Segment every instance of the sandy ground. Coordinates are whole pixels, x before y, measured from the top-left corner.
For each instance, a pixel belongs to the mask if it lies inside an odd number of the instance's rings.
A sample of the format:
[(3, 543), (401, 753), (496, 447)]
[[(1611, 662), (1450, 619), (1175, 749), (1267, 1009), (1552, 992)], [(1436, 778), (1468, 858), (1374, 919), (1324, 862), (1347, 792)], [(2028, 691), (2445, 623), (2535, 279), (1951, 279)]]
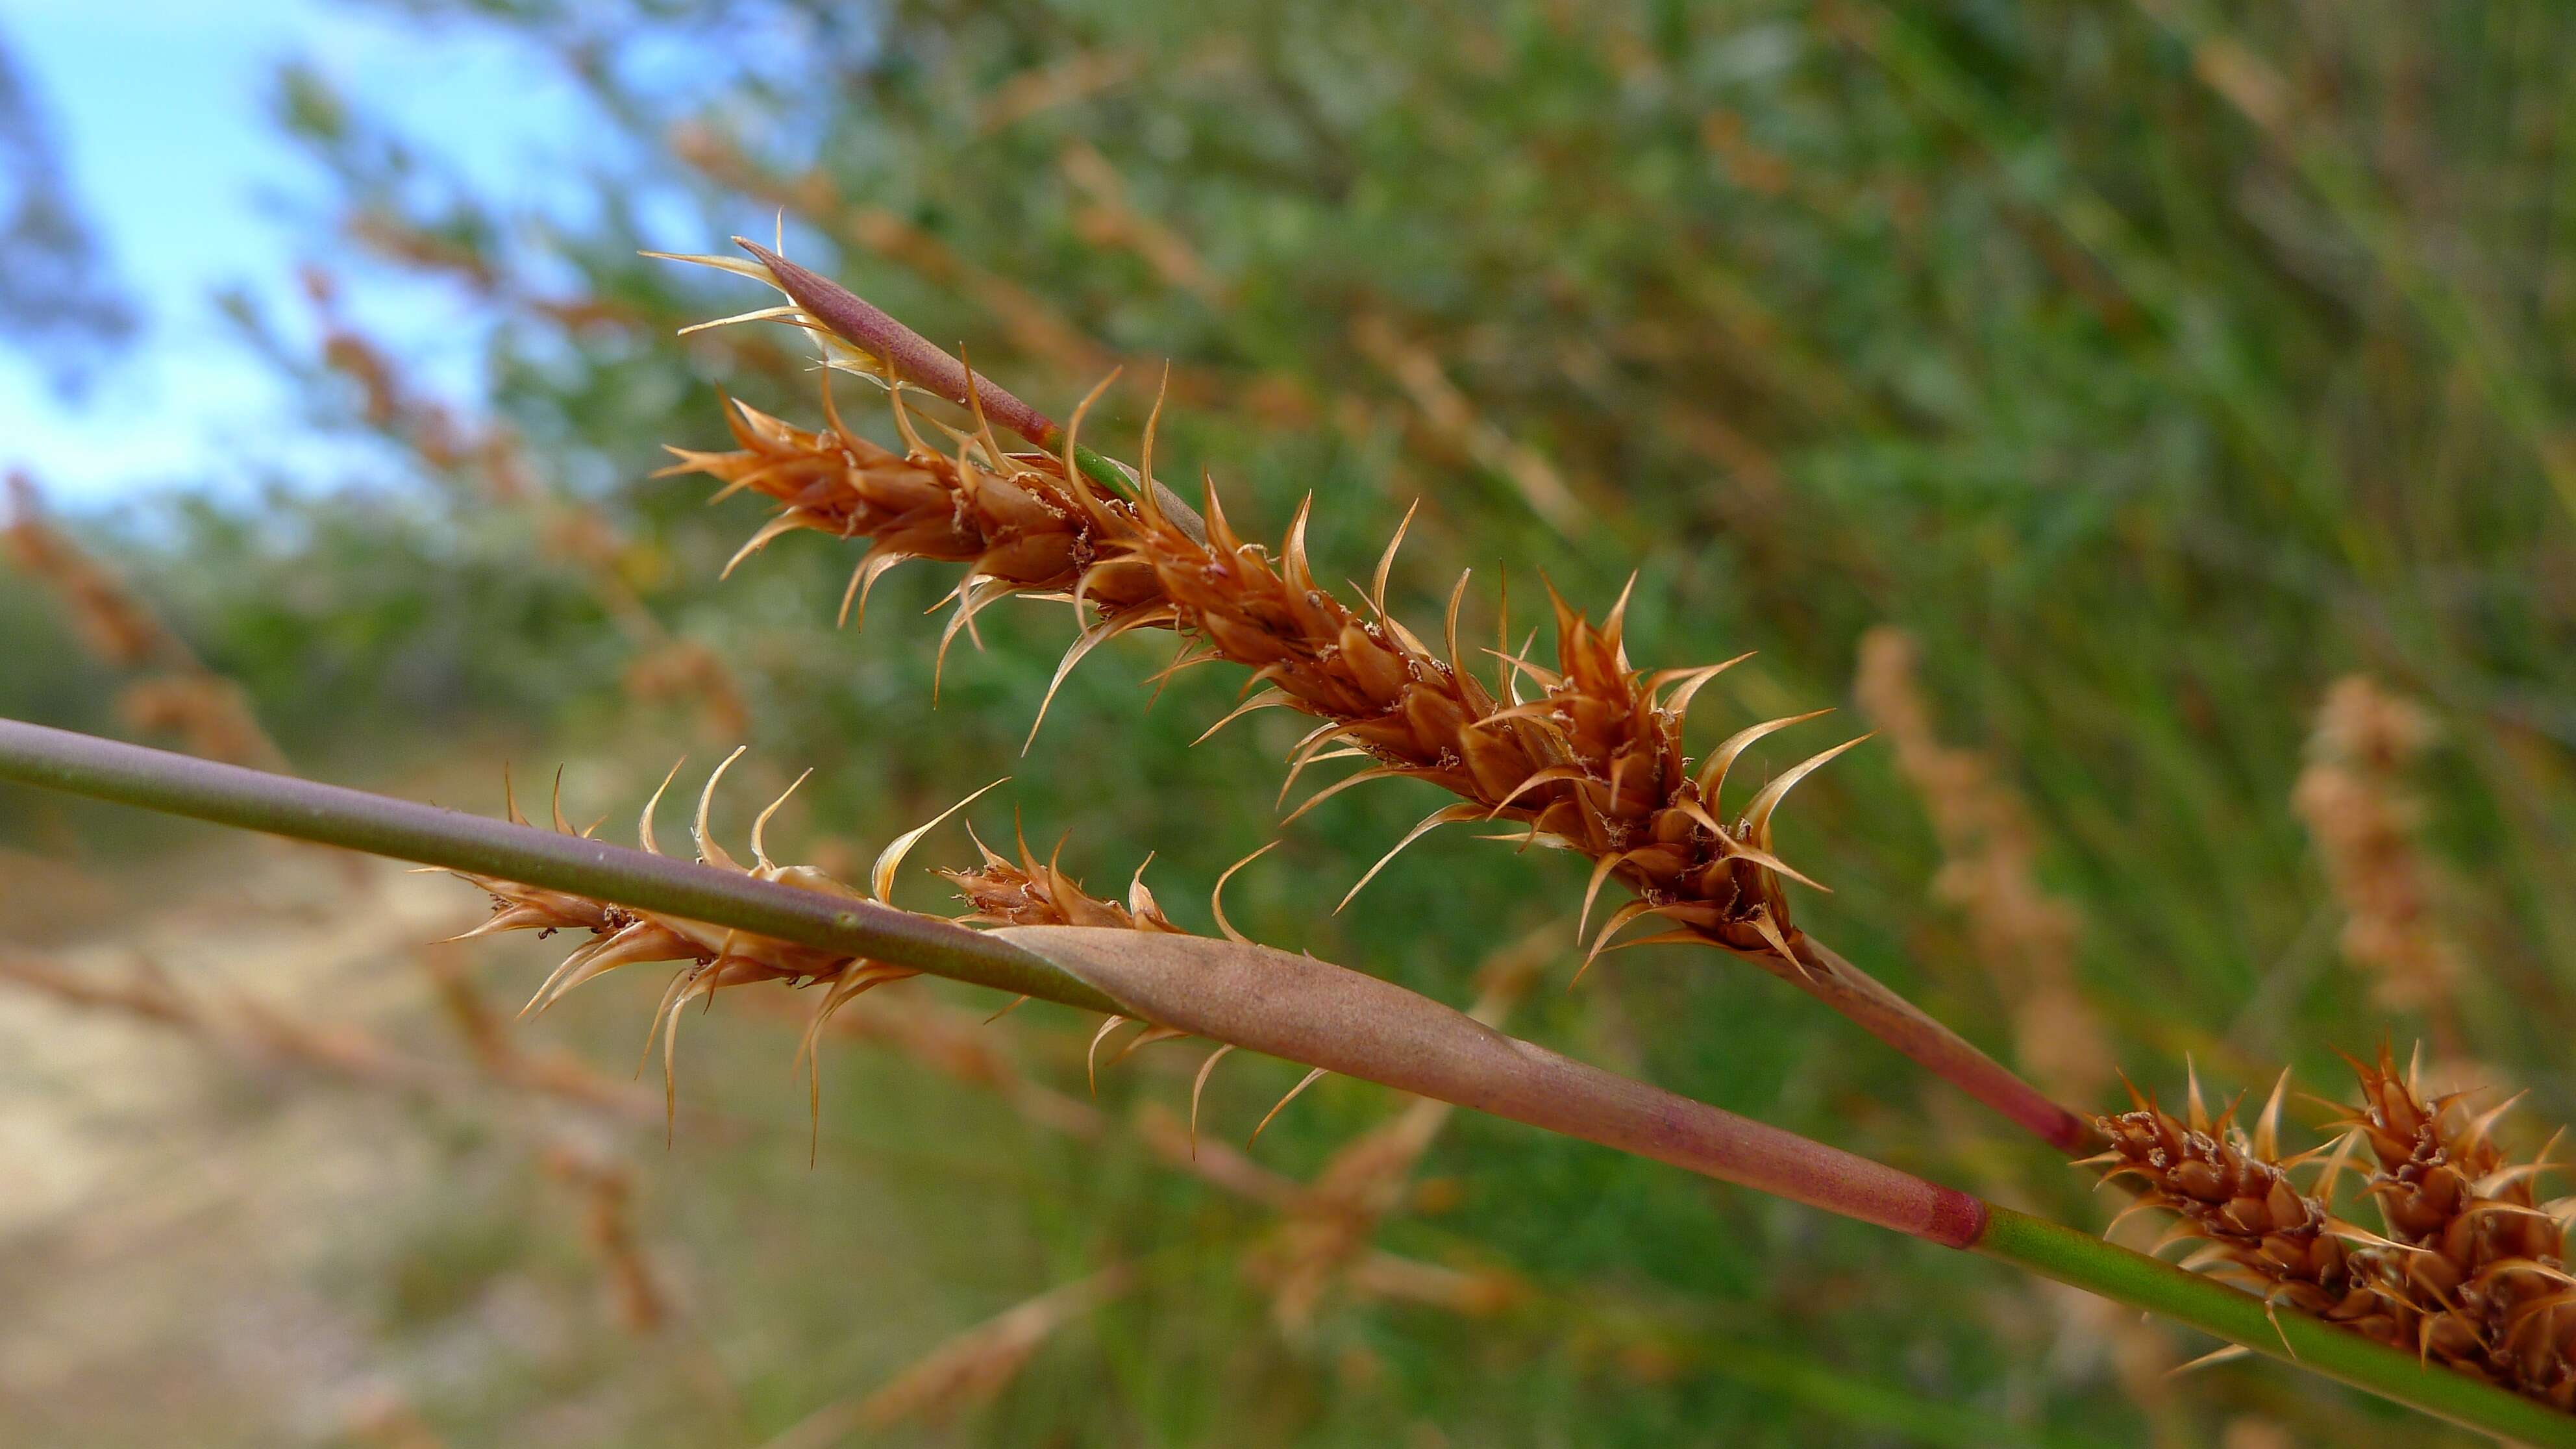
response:
[[(391, 1114), (419, 1110), (417, 1096), (262, 1050), (237, 1032), (209, 1038), (114, 1010), (71, 1005), (15, 983), (0, 983), (0, 1443), (29, 1444), (403, 1441), (403, 1408), (386, 1385), (417, 1380), (424, 1364), (379, 1362), (381, 1281), (359, 1271), (386, 1251), (385, 1236), (366, 1229), (391, 1196), (428, 1189), (443, 1163), (432, 1136), (385, 1129)], [(477, 914), (478, 901), (453, 883), (376, 863), (354, 868), (311, 851), (246, 841), (229, 860), (192, 860), (153, 880), (68, 901), (57, 886), (44, 919), (21, 909), (0, 944), (14, 951), (27, 935), (55, 938), (20, 954), (90, 982), (129, 983), (155, 965), (177, 991), (228, 1016), (243, 999), (306, 1020), (375, 1028), (427, 1019), (429, 988), (416, 952)], [(504, 1283), (482, 1296), (455, 1340), (507, 1345), (566, 1331), (542, 1296)]]

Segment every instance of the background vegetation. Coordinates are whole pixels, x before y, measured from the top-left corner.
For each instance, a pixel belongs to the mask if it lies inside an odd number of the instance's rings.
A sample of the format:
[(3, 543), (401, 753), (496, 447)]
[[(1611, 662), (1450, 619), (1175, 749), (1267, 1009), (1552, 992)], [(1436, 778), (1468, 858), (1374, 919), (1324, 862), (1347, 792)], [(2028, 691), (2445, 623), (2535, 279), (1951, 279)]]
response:
[[(1433, 616), (1459, 569), (1508, 567), (1526, 628), (1539, 573), (1597, 612), (1635, 569), (1634, 652), (1663, 665), (1762, 651), (1703, 695), (1700, 728), (1855, 702), (1891, 734), (1803, 787), (1784, 853), (1836, 889), (1799, 902), (1818, 933), (1987, 1047), (2104, 1107), (2118, 1068), (2173, 1093), (2187, 1056), (2232, 1093), (2290, 1065), (2320, 1090), (2385, 1034), (2532, 1098), (2534, 1121), (2576, 1117), (2565, 1047), (2576, 985), (2576, 366), (2575, 16), (2543, 3), (2296, 6), (2244, 17), (2193, 4), (899, 5), (412, 3), (423, 19), (515, 27), (590, 85), (624, 134), (541, 215), (500, 211), (309, 71), (279, 77), (278, 114), (339, 182), (311, 233), (310, 317), (238, 316), (264, 357), (307, 382), (318, 423), (382, 437), (402, 463), (372, 487), (84, 516), (76, 526), (307, 771), (495, 808), (499, 768), (568, 762), (572, 808), (625, 821), (672, 757), (751, 743), (731, 824), (809, 764), (789, 850), (846, 869), (984, 780), (1103, 891), (1147, 854), (1165, 905), (1199, 929), (1217, 872), (1271, 837), (1285, 719), (1261, 715), (1192, 750), (1238, 681), (1193, 671), (1152, 694), (1153, 645), (1121, 643), (1070, 679), (1026, 759), (1019, 744), (1069, 630), (1059, 613), (997, 610), (931, 691), (936, 570), (889, 576), (862, 635), (831, 627), (848, 553), (797, 535), (715, 583), (758, 511), (654, 474), (663, 444), (716, 445), (716, 389), (808, 419), (815, 381), (779, 335), (675, 328), (762, 303), (742, 284), (634, 255), (783, 226), (788, 247), (1060, 414), (1114, 364), (1129, 370), (1089, 423), (1127, 448), (1170, 360), (1163, 455), (1220, 479), (1248, 531), (1273, 535), (1311, 492), (1316, 556), (1361, 577), (1408, 503), (1424, 500), (1394, 580), (1406, 616)], [(2160, 1378), (2197, 1346), (1895, 1238), (1488, 1121), (1450, 1123), (1361, 1241), (1452, 1273), (1438, 1293), (1390, 1290), (1354, 1248), (1311, 1308), (1286, 1289), (1301, 1222), (1157, 1156), (1151, 1115), (1178, 1106), (1192, 1062), (1142, 1054), (1083, 1094), (1074, 1018), (1038, 1011), (988, 1034), (1009, 1068), (924, 1067), (926, 1026), (829, 1049), (818, 1165), (784, 1069), (793, 1031), (743, 1006), (691, 1029), (677, 1145), (611, 1103), (566, 1129), (546, 1093), (402, 1087), (363, 1111), (420, 1141), (274, 1271), (341, 1309), (293, 1433), (463, 1442), (825, 1443), (945, 1335), (1117, 1264), (1132, 1277), (1078, 1300), (997, 1393), (942, 1387), (892, 1432), (988, 1443), (2380, 1443), (2395, 1412), (2260, 1365)], [(1499, 953), (1537, 969), (1515, 1029), (1666, 1086), (2080, 1224), (2108, 1216), (2069, 1173), (1792, 991), (1709, 952), (1619, 955), (1567, 994), (1580, 869), (1451, 836), (1416, 846), (1340, 916), (1329, 905), (1430, 804), (1398, 787), (1337, 796), (1228, 887), (1238, 926), (1464, 1004)], [(68, 866), (133, 903), (136, 871), (364, 927), (375, 965), (286, 1004), (444, 1061), (428, 979), (533, 987), (543, 946), (402, 961), (475, 903), (202, 837), (7, 793), (0, 828), (21, 886)], [(0, 573), (0, 711), (113, 731), (126, 675), (84, 648), (56, 586)], [(490, 329), (487, 396), (435, 398), (339, 310), (339, 276), (429, 278)], [(170, 1396), (115, 1401), (69, 1376), (0, 1409), (13, 1432), (100, 1443), (179, 1421), (200, 1441), (274, 1442), (278, 1419), (182, 1379)], [(1327, 1082), (1274, 1123), (1255, 1156), (1298, 1180), (1404, 1109), (1377, 1089)], [(297, 1111), (312, 1073), (386, 1085), (271, 1042), (198, 1085), (221, 1120)], [(649, 1003), (613, 983), (515, 1038), (574, 1048), (616, 1082)], [(112, 958), (134, 939), (49, 887), (0, 896), (17, 948)], [(1294, 1075), (1271, 1063), (1214, 1079), (1210, 1135), (1234, 1142)], [(2317, 721), (2333, 681), (2365, 672), (2391, 697), (2366, 750)], [(625, 1336), (583, 1296), (622, 1261), (653, 1278)], [(5, 1271), (34, 1282), (69, 1230), (19, 1230)], [(233, 925), (149, 947), (181, 980)], [(1769, 771), (1831, 741), (1801, 732), (1757, 762)], [(559, 1331), (508, 1337), (532, 1296)]]

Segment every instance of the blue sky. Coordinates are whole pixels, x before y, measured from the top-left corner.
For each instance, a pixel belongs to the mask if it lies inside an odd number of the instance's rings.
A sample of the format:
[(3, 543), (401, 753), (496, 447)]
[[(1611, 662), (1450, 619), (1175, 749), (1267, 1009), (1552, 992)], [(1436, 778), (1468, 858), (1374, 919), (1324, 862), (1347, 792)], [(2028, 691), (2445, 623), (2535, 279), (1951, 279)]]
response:
[[(0, 464), (28, 465), (65, 504), (94, 504), (175, 486), (244, 487), (253, 470), (226, 459), (256, 457), (321, 482), (378, 465), (360, 450), (301, 432), (290, 393), (232, 338), (210, 301), (217, 288), (239, 285), (268, 300), (280, 320), (300, 320), (294, 274), (298, 260), (333, 248), (312, 234), (319, 177), (268, 121), (268, 94), (278, 64), (299, 57), (405, 136), (421, 137), (492, 197), (528, 196), (545, 157), (572, 154), (603, 129), (547, 59), (484, 27), (427, 28), (372, 8), (315, 0), (0, 0), (0, 24), (52, 121), (76, 194), (144, 315), (144, 334), (81, 401), (59, 399), (21, 358), (0, 355)], [(432, 382), (470, 383), (480, 328), (457, 300), (428, 289), (352, 289), (351, 310), (403, 351)]]

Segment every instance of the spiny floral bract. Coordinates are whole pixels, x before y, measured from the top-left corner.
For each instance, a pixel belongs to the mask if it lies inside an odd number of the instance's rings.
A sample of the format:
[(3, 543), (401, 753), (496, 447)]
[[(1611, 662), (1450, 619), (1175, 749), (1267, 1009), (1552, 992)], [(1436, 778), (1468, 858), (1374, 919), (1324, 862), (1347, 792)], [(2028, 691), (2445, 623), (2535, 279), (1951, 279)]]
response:
[[(2164, 1208), (2180, 1218), (2166, 1241), (2199, 1239), (2208, 1245), (2185, 1265), (2214, 1269), (2276, 1304), (2314, 1315), (2564, 1409), (2576, 1406), (2576, 1281), (2562, 1259), (2567, 1203), (2536, 1203), (2533, 1181), (2551, 1168), (2548, 1147), (2530, 1162), (2510, 1162), (2490, 1134), (2512, 1102), (2473, 1113), (2465, 1091), (2424, 1099), (2413, 1071), (2400, 1074), (2384, 1047), (2375, 1064), (2354, 1063), (2362, 1101), (2333, 1124), (2346, 1130), (2332, 1144), (2283, 1160), (2276, 1134), (2283, 1088), (2277, 1086), (2252, 1135), (2235, 1124), (2233, 1107), (2212, 1120), (2194, 1081), (2184, 1120), (2139, 1097), (2133, 1111), (2097, 1119), (2112, 1148), (2090, 1161), (2109, 1179), (2131, 1178), (2143, 1185), (2136, 1209)], [(2376, 1233), (2335, 1215), (2335, 1185), (2358, 1149), (2364, 1153), (2363, 1194), (2376, 1202), (2386, 1230)], [(2292, 1182), (2292, 1170), (2318, 1164), (2319, 1177), (2304, 1192)]]
[[(584, 932), (588, 935), (542, 983), (524, 1011), (541, 1011), (576, 987), (626, 965), (676, 961), (683, 964), (666, 989), (653, 1026), (664, 1047), (666, 1106), (676, 1110), (674, 1071), (677, 1032), (684, 1007), (730, 986), (765, 983), (824, 988), (803, 1032), (796, 1062), (807, 1071), (810, 1104), (819, 1121), (818, 1041), (823, 1030), (843, 1007), (867, 990), (920, 974), (907, 968), (569, 893), (466, 872), (451, 872), (490, 893), (493, 915), (456, 939), (469, 939), (520, 930)], [(974, 838), (982, 861), (976, 868), (935, 872), (959, 887), (968, 925), (1064, 926), (1180, 934), (1136, 871), (1125, 905), (1089, 895), (1051, 859), (1040, 864), (1021, 839), (1016, 864)], [(713, 798), (726, 770), (745, 752), (739, 747), (711, 774), (699, 796), (691, 830), (699, 861), (768, 881), (847, 898), (887, 903), (899, 864), (930, 830), (1000, 784), (998, 779), (889, 843), (871, 868), (868, 892), (862, 892), (814, 866), (775, 864), (767, 855), (764, 832), (788, 794), (761, 810), (750, 832), (754, 864), (746, 867), (714, 840), (708, 824)], [(637, 833), (645, 851), (660, 854), (653, 818), (677, 766), (642, 810)], [(1151, 1021), (1109, 1060), (1115, 1063), (1143, 1046), (1189, 1034)], [(1096, 1089), (1101, 1044), (1133, 1018), (1111, 1014), (1093, 1036), (1087, 1064)], [(1193, 1083), (1191, 1129), (1209, 1070), (1232, 1046), (1220, 1046)], [(1313, 1069), (1262, 1121), (1262, 1125), (1326, 1072)], [(551, 811), (556, 830), (576, 834), (563, 815), (558, 797)], [(1210, 906), (1229, 939), (1243, 940), (1226, 922), (1220, 899)], [(524, 823), (513, 799), (506, 810), (513, 822)]]
[[(1188, 642), (1174, 669), (1217, 657), (1252, 669), (1248, 700), (1219, 725), (1263, 707), (1286, 706), (1322, 721), (1292, 749), (1289, 781), (1321, 759), (1365, 758), (1364, 768), (1311, 797), (1295, 814), (1352, 785), (1393, 776), (1428, 780), (1465, 799), (1428, 816), (1396, 848), (1445, 822), (1503, 818), (1525, 827), (1507, 838), (1579, 851), (1596, 861), (1586, 908), (1613, 874), (1637, 892), (1593, 938), (1596, 957), (1619, 928), (1652, 916), (1674, 927), (1647, 940), (1687, 939), (1795, 962), (1793, 926), (1778, 877), (1797, 875), (1772, 854), (1772, 814), (1787, 791), (1840, 748), (1783, 771), (1727, 821), (1718, 801), (1732, 765), (1761, 738), (1811, 715), (1763, 721), (1726, 738), (1697, 766), (1682, 753), (1683, 722), (1693, 694), (1732, 663), (1649, 672), (1631, 668), (1624, 646), (1626, 595), (1597, 626), (1550, 592), (1558, 647), (1552, 666), (1513, 648), (1507, 621), (1497, 630), (1502, 677), (1491, 690), (1469, 670), (1458, 630), (1466, 578), (1452, 592), (1438, 650), (1387, 613), (1384, 594), (1401, 527), (1356, 609), (1319, 584), (1308, 557), (1304, 506), (1276, 554), (1239, 537), (1210, 488), (1203, 528), (1155, 502), (1150, 421), (1136, 503), (1100, 488), (1065, 455), (1007, 451), (983, 421), (970, 433), (913, 413), (899, 385), (889, 390), (902, 454), (853, 433), (835, 415), (813, 432), (736, 403), (728, 416), (736, 451), (678, 453), (679, 466), (773, 498), (781, 508), (736, 554), (736, 561), (799, 529), (871, 541), (842, 598), (847, 618), (886, 570), (913, 557), (966, 564), (941, 651), (990, 604), (1013, 593), (1072, 600), (1085, 623), (1056, 680), (1101, 642), (1142, 627), (1176, 629)], [(943, 431), (945, 450), (923, 440), (922, 422)]]

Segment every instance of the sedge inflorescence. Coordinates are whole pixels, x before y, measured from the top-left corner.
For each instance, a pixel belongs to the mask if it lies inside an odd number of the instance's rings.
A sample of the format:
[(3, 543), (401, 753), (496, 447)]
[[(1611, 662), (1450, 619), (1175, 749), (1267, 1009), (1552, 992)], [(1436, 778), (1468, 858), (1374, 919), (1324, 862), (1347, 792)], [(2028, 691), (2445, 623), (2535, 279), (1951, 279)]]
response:
[[(522, 1013), (542, 1011), (577, 987), (625, 966), (679, 962), (657, 1010), (647, 1050), (657, 1038), (664, 1048), (666, 1107), (676, 1107), (675, 1053), (684, 1008), (729, 987), (770, 983), (821, 990), (803, 1032), (797, 1063), (811, 1067), (822, 1032), (845, 1006), (870, 989), (918, 975), (913, 969), (492, 876), (452, 871), (492, 897), (492, 915), (455, 939), (471, 939), (519, 931), (586, 936), (538, 987)], [(982, 861), (975, 867), (933, 872), (955, 886), (969, 925), (1066, 926), (1180, 934), (1144, 883), (1140, 865), (1124, 904), (1090, 895), (1052, 857), (1041, 863), (1021, 839), (1016, 860), (1000, 855), (973, 836)], [(711, 773), (697, 800), (691, 831), (697, 861), (771, 882), (854, 900), (887, 904), (901, 863), (925, 834), (1003, 782), (995, 781), (891, 842), (874, 862), (864, 892), (814, 865), (779, 865), (767, 854), (766, 827), (797, 785), (761, 810), (750, 831), (753, 863), (746, 865), (726, 850), (709, 829), (713, 800), (725, 773), (744, 751), (739, 748)], [(678, 765), (644, 807), (636, 832), (643, 850), (661, 855), (653, 819)], [(1149, 1022), (1117, 1055), (1188, 1034)], [(1093, 1080), (1101, 1043), (1131, 1019), (1113, 1014), (1092, 1038)], [(562, 813), (559, 791), (550, 811), (557, 831), (578, 835)], [(1220, 899), (1211, 901), (1219, 925), (1232, 939), (1242, 939), (1226, 921)], [(809, 1099), (819, 1117), (819, 1075), (809, 1070)], [(1208, 1076), (1203, 1069), (1193, 1090), (1192, 1118)], [(506, 813), (516, 823), (526, 823), (511, 798)], [(1318, 1069), (1289, 1098), (1325, 1074)]]
[[(587, 981), (629, 965), (680, 962), (655, 1015), (654, 1032), (663, 1042), (667, 1106), (675, 1105), (672, 1067), (683, 1008), (728, 986), (772, 982), (824, 988), (804, 1033), (798, 1061), (810, 1061), (819, 1034), (840, 1009), (871, 988), (918, 974), (910, 969), (491, 876), (452, 872), (491, 894), (493, 915), (456, 939), (470, 939), (521, 930), (588, 935), (542, 983), (522, 1013), (541, 1011)], [(868, 895), (811, 866), (774, 864), (766, 851), (766, 826), (788, 796), (783, 794), (760, 813), (750, 833), (754, 863), (746, 867), (715, 840), (708, 825), (712, 800), (725, 771), (743, 752), (739, 749), (712, 773), (699, 797), (691, 831), (699, 861), (785, 885), (863, 901)], [(893, 841), (876, 865), (872, 880), (881, 898), (904, 854), (938, 819)], [(640, 846), (660, 855), (653, 818), (672, 777), (667, 777), (645, 806), (637, 827)], [(557, 831), (577, 835), (561, 811), (559, 785), (551, 816)], [(513, 799), (506, 813), (523, 824)]]
[(1577, 851), (1595, 861), (1584, 912), (1614, 875), (1635, 892), (1593, 939), (1592, 956), (1632, 921), (1658, 917), (1668, 929), (1644, 940), (1693, 940), (1804, 967), (1780, 879), (1805, 879), (1773, 854), (1773, 813), (1788, 790), (1848, 744), (1786, 769), (1729, 816), (1718, 802), (1732, 766), (1759, 740), (1810, 715), (1768, 720), (1737, 732), (1696, 763), (1683, 753), (1683, 725), (1692, 696), (1731, 663), (1647, 672), (1631, 666), (1625, 646), (1626, 594), (1597, 625), (1550, 592), (1558, 648), (1552, 662), (1534, 660), (1498, 627), (1499, 676), (1490, 686), (1470, 670), (1458, 627), (1467, 578), (1452, 589), (1438, 648), (1388, 613), (1385, 592), (1402, 527), (1356, 606), (1318, 583), (1307, 549), (1304, 505), (1275, 552), (1239, 536), (1210, 486), (1203, 519), (1179, 507), (1153, 477), (1151, 420), (1131, 501), (1079, 466), (1069, 434), (1060, 453), (1007, 450), (977, 408), (972, 429), (949, 427), (908, 407), (906, 384), (887, 385), (902, 452), (846, 428), (825, 395), (826, 427), (810, 431), (737, 403), (727, 418), (737, 448), (720, 453), (677, 449), (678, 466), (769, 497), (778, 507), (735, 560), (800, 529), (869, 542), (842, 600), (845, 620), (887, 570), (911, 558), (965, 564), (941, 651), (991, 603), (1014, 594), (1071, 600), (1084, 626), (1057, 672), (1057, 682), (1100, 643), (1140, 628), (1172, 629), (1187, 641), (1175, 668), (1219, 658), (1252, 670), (1245, 702), (1218, 725), (1265, 707), (1286, 707), (1320, 721), (1292, 750), (1289, 781), (1318, 760), (1362, 758), (1364, 767), (1316, 794), (1288, 818), (1351, 786), (1386, 777), (1427, 780), (1463, 798), (1420, 822), (1395, 850), (1445, 822), (1500, 819), (1522, 827), (1504, 838)]
[[(2178, 1218), (2166, 1241), (2200, 1241), (2204, 1246), (2186, 1265), (2209, 1269), (2281, 1306), (2318, 1317), (2564, 1409), (2576, 1406), (2576, 1280), (2563, 1261), (2567, 1215), (2576, 1200), (2542, 1204), (2534, 1182), (2553, 1167), (2547, 1148), (2529, 1161), (2514, 1161), (2493, 1141), (2493, 1129), (2514, 1102), (2475, 1112), (2466, 1091), (2426, 1098), (2415, 1069), (2400, 1073), (2384, 1048), (2374, 1063), (2354, 1063), (2360, 1099), (2332, 1124), (2344, 1131), (2324, 1146), (2284, 1159), (2277, 1138), (2283, 1088), (2277, 1087), (2251, 1133), (2237, 1124), (2233, 1107), (2212, 1118), (2195, 1083), (2182, 1119), (2139, 1096), (2132, 1111), (2097, 1119), (2112, 1147), (2091, 1161), (2109, 1180), (2130, 1179), (2141, 1189), (2134, 1211), (2162, 1208)], [(2375, 1203), (2384, 1228), (2374, 1232), (2336, 1213), (2337, 1186), (2356, 1163), (2362, 1196)], [(2292, 1174), (2313, 1165), (2317, 1177), (2302, 1189)]]

